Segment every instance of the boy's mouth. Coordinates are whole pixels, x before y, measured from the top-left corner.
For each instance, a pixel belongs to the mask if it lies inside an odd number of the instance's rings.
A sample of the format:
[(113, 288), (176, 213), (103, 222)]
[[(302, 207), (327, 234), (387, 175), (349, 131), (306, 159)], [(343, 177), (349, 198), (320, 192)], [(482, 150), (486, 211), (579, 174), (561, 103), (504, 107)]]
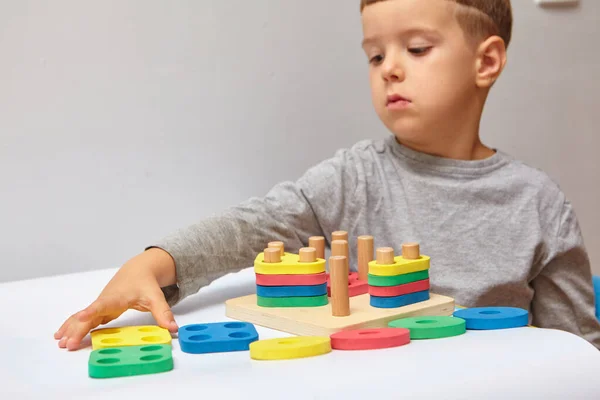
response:
[(392, 94), (394, 95), (389, 95), (387, 98), (386, 107), (391, 110), (396, 110), (405, 109), (411, 102), (410, 100), (396, 94)]

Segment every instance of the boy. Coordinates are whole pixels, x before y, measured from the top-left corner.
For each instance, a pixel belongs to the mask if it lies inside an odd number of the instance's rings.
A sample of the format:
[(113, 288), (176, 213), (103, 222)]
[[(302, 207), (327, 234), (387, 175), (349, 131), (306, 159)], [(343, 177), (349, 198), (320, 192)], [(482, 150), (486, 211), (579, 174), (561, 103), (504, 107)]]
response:
[[(170, 307), (221, 276), (247, 268), (270, 241), (283, 241), (290, 252), (307, 245), (309, 236), (324, 236), (330, 241), (332, 231), (347, 230), (351, 249), (355, 249), (357, 236), (367, 234), (375, 236), (375, 245), (397, 247), (404, 241), (419, 241), (423, 253), (431, 256), (431, 291), (454, 297), (457, 303), (468, 307), (502, 305), (529, 309), (535, 326), (572, 331), (600, 349), (600, 324), (595, 317), (590, 265), (573, 208), (558, 187), (546, 175), (480, 143), (479, 124), (488, 93), (506, 64), (506, 49), (511, 39), (512, 15), (510, 0), (362, 0), (363, 47), (368, 60), (373, 105), (381, 121), (394, 134), (383, 140), (363, 141), (310, 169), (298, 181), (278, 184), (263, 198), (252, 198), (217, 217), (199, 222), (161, 241), (124, 264), (92, 305), (70, 317), (55, 334), (61, 348), (76, 349), (89, 330), (116, 318), (129, 308), (151, 312), (159, 325), (176, 333), (177, 328)], [(353, 270), (357, 262), (351, 255)]]

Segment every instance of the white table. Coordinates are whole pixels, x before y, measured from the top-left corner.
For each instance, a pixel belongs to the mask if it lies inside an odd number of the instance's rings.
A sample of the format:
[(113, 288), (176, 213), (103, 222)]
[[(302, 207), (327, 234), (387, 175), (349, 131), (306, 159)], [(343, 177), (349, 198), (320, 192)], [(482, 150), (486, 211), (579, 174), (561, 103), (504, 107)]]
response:
[[(327, 355), (304, 359), (280, 361), (252, 361), (247, 352), (194, 355), (181, 352), (177, 340), (173, 340), (175, 369), (169, 373), (95, 381), (87, 376), (87, 368), (90, 346), (72, 353), (59, 348), (52, 335), (66, 317), (92, 301), (115, 271), (105, 270), (0, 285), (0, 301), (2, 305), (0, 347), (0, 399), (37, 398), (90, 398), (115, 399), (148, 398), (172, 399), (184, 395), (190, 399), (368, 399), (382, 398), (439, 399), (600, 399), (600, 352), (584, 340), (565, 332), (532, 328), (479, 332), (470, 331), (460, 337), (414, 342), (402, 347), (384, 350), (353, 352), (335, 351)], [(227, 276), (178, 305), (173, 310), (180, 326), (191, 323), (226, 321), (223, 302), (227, 298), (252, 293), (254, 289), (252, 270), (248, 269), (238, 274)], [(108, 326), (155, 324), (150, 314), (129, 311)], [(257, 326), (261, 339), (291, 336), (286, 334)]]

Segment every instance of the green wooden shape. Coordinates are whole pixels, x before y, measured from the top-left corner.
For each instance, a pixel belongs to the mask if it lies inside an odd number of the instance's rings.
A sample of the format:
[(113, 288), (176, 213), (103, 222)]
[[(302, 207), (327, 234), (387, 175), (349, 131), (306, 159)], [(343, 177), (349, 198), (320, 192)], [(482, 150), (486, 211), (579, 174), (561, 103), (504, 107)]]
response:
[(466, 322), (464, 319), (450, 316), (419, 316), (399, 319), (388, 322), (388, 326), (394, 328), (405, 328), (410, 330), (410, 339), (430, 339), (445, 338), (460, 335), (466, 333)]
[(326, 294), (320, 296), (300, 297), (291, 297), (271, 298), (267, 297), (257, 296), (257, 305), (263, 307), (314, 307), (323, 306), (328, 304), (328, 297)]
[(109, 378), (149, 374), (159, 373), (173, 370), (172, 345), (159, 344), (159, 345), (129, 346), (94, 350), (90, 355), (88, 365), (88, 372), (90, 377), (95, 378)]
[(429, 278), (429, 270), (425, 270), (406, 274), (391, 276), (379, 276), (368, 274), (368, 284), (372, 286), (387, 287), (400, 285), (414, 282), (427, 279)]

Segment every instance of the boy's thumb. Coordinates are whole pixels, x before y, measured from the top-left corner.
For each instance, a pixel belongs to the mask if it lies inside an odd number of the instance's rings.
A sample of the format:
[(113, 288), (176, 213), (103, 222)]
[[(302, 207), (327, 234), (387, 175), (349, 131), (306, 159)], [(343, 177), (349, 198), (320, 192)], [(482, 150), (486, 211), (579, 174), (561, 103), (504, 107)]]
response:
[(161, 292), (161, 296), (157, 296), (152, 303), (151, 308), (151, 312), (158, 325), (164, 328), (169, 330), (170, 332), (175, 333), (178, 331), (178, 326), (175, 321), (174, 316), (168, 304), (164, 299)]

